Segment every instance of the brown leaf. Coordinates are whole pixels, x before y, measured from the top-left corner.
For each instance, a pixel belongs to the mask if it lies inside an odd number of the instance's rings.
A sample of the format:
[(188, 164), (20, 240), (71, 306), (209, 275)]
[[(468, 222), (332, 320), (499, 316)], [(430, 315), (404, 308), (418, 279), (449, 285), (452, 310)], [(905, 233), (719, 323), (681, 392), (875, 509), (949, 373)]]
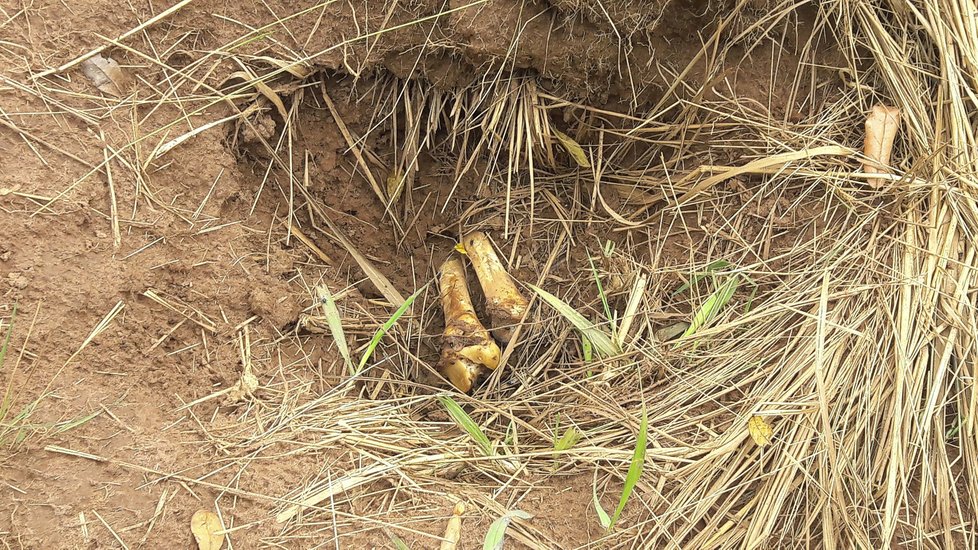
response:
[(127, 79), (125, 74), (120, 65), (115, 60), (110, 57), (104, 57), (98, 54), (82, 62), (81, 67), (83, 73), (101, 92), (117, 97), (121, 97), (125, 95)]
[(390, 204), (393, 204), (398, 201), (402, 193), (404, 186), (404, 173), (398, 169), (391, 173), (386, 182), (386, 189), (387, 195), (390, 199)]
[(679, 322), (677, 323), (671, 324), (656, 330), (654, 334), (657, 341), (662, 342), (673, 340), (685, 332), (690, 327), (689, 323), (683, 322)]
[(224, 540), (224, 536), (220, 534), (215, 534), (222, 531), (223, 527), (219, 518), (216, 514), (207, 510), (199, 510), (191, 517), (191, 531), (197, 543), (199, 550), (220, 550), (223, 545)]

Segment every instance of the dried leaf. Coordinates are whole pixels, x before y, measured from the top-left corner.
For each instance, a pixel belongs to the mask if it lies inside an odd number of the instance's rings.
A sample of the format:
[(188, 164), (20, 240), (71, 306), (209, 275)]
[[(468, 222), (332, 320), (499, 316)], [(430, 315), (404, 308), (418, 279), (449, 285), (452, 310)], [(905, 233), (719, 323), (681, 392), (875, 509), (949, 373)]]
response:
[(765, 447), (771, 443), (773, 434), (773, 430), (769, 424), (765, 421), (763, 417), (754, 414), (748, 421), (748, 431), (751, 437), (759, 447)]
[(82, 62), (81, 67), (83, 73), (101, 92), (117, 97), (122, 97), (126, 95), (124, 91), (126, 88), (126, 76), (119, 64), (115, 60), (110, 57), (104, 57), (98, 54)]
[(288, 72), (294, 76), (299, 80), (303, 80), (312, 74), (313, 70), (307, 63), (299, 61), (288, 61), (266, 56), (254, 56), (254, 59), (266, 61), (280, 69)]
[(467, 255), (467, 252), (465, 248), (463, 243), (460, 242), (455, 244), (454, 249), (458, 253), (463, 255)]
[(278, 93), (262, 80), (262, 78), (247, 70), (241, 70), (233, 73), (229, 75), (221, 82), (220, 87), (224, 87), (230, 80), (238, 79), (254, 87), (256, 91), (271, 102), (281, 117), (285, 120), (289, 120), (289, 115), (287, 110)]
[(585, 152), (579, 144), (569, 136), (558, 130), (554, 129), (554, 133), (564, 148), (581, 168), (586, 168), (590, 167), (590, 162)]
[(257, 90), (273, 104), (282, 118), (287, 121), (289, 118), (288, 112), (285, 107), (284, 104), (276, 91), (262, 81), (257, 79), (252, 82), (252, 83)]
[(399, 199), (403, 191), (404, 173), (400, 170), (396, 170), (386, 179), (386, 191), (390, 201), (390, 205), (396, 203)]
[(343, 328), (341, 318), (334, 298), (328, 287), (324, 284), (316, 286), (314, 293), (317, 302), (320, 306), (334, 340), (336, 347), (343, 358), (348, 372), (352, 375), (355, 371)]
[(219, 534), (223, 529), (220, 519), (216, 514), (207, 510), (199, 510), (191, 517), (191, 531), (197, 543), (199, 550), (220, 550), (223, 545), (224, 540), (224, 536)]
[(664, 342), (672, 340), (678, 337), (686, 331), (690, 327), (689, 323), (683, 322), (678, 322), (663, 327), (655, 331), (654, 335), (657, 341)]

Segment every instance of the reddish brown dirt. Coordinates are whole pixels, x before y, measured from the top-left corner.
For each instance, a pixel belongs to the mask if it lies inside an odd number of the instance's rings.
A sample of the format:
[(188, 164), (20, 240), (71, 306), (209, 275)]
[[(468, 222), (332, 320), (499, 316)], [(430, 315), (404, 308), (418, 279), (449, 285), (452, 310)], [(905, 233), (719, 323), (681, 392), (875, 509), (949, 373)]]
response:
[[(193, 479), (217, 470), (228, 457), (207, 435), (216, 424), (234, 425), (245, 408), (217, 405), (219, 398), (190, 412), (176, 410), (183, 404), (234, 384), (241, 371), (235, 327), (248, 321), (257, 375), (263, 386), (311, 382), (311, 393), (335, 383), (342, 367), (328, 344), (312, 344), (301, 351), (281, 340), (310, 298), (306, 288), (323, 277), (337, 289), (364, 276), (340, 246), (318, 234), (311, 235), (336, 264), (329, 266), (286, 234), (281, 219), (289, 204), (279, 178), (263, 182), (261, 160), (229, 146), (230, 127), (204, 132), (151, 165), (140, 183), (117, 162), (113, 172), (123, 239), (114, 248), (106, 177), (61, 153), (66, 152), (91, 165), (102, 161), (104, 144), (117, 149), (131, 141), (136, 121), (141, 135), (181, 117), (173, 103), (156, 110), (122, 108), (89, 123), (0, 80), (0, 105), (5, 119), (36, 137), (23, 137), (9, 127), (0, 127), (0, 315), (7, 320), (17, 305), (16, 325), (0, 382), (10, 384), (14, 411), (43, 396), (28, 422), (38, 430), (21, 442), (2, 441), (0, 456), (0, 539), (6, 548), (114, 548), (120, 538), (131, 548), (190, 548), (189, 518), (199, 508), (221, 507), (235, 548), (258, 548), (277, 529), (267, 520), (274, 503), (226, 494), (197, 485), (160, 479), (170, 473)], [(525, 26), (516, 63), (571, 94), (604, 103), (629, 103), (625, 82), (613, 33), (594, 22), (593, 12), (579, 18), (530, 1), (520, 13), (516, 3), (494, 2), (447, 16), (449, 20), (386, 34), (369, 48), (357, 42), (317, 57), (317, 65), (353, 73), (382, 65), (401, 77), (419, 73), (438, 83), (457, 84), (480, 76), (512, 43), (514, 30)], [(430, 186), (416, 196), (418, 223), (400, 248), (392, 241), (390, 225), (355, 164), (328, 112), (309, 98), (299, 117), (302, 146), (312, 152), (311, 181), (340, 228), (380, 267), (402, 293), (409, 294), (453, 243), (437, 234), (474, 198), (468, 190), (457, 193), (452, 209), (440, 209), (452, 183), (433, 158), (425, 158), (420, 173)], [(103, 42), (96, 35), (119, 36), (164, 8), (86, 0), (75, 2), (0, 2), (2, 77), (28, 83), (29, 72), (58, 65)], [(196, 58), (240, 35), (240, 23), (259, 26), (293, 11), (292, 2), (242, 3), (205, 1), (193, 4), (132, 41), (140, 50), (169, 45), (186, 32), (193, 36), (163, 60), (174, 64)], [(708, 27), (717, 15), (698, 1), (673, 1), (661, 32), (635, 24), (652, 42), (636, 37), (630, 59), (642, 103), (669, 85), (651, 67), (652, 57), (680, 70), (700, 44), (695, 31)], [(522, 502), (559, 547), (582, 546), (600, 535), (591, 510), (590, 476), (550, 478), (550, 486)], [(245, 470), (222, 470), (206, 481), (255, 494), (283, 496), (320, 472), (328, 453), (252, 462)], [(363, 13), (339, 7), (294, 20), (277, 38), (310, 53), (326, 50), (384, 19), (382, 8)], [(796, 108), (756, 82), (768, 82), (770, 51), (729, 69), (737, 93), (772, 102), (779, 117)], [(77, 94), (98, 95), (76, 69), (54, 84), (77, 95), (57, 96), (76, 109), (98, 103)], [(194, 308), (215, 322), (211, 331), (146, 298), (147, 289)], [(390, 546), (385, 530), (367, 528), (359, 533), (341, 533), (338, 547)], [(363, 133), (369, 124), (369, 107), (348, 102), (341, 88), (335, 94), (350, 127)], [(158, 67), (134, 54), (114, 50), (136, 73), (158, 83)], [(433, 48), (416, 69), (411, 53), (433, 33), (444, 48)], [(421, 1), (391, 14), (392, 24), (432, 10)], [(476, 548), (488, 524), (467, 523), (464, 548)], [(125, 308), (77, 354), (88, 336), (118, 302)], [(427, 515), (447, 517), (451, 506), (445, 499), (420, 504)], [(110, 459), (100, 463), (44, 449), (53, 445)], [(412, 529), (437, 535), (444, 522), (412, 524)], [(359, 304), (379, 296), (371, 284), (361, 283)], [(200, 120), (215, 120), (232, 112), (216, 104)], [(95, 414), (90, 420), (63, 432), (52, 426)], [(404, 535), (413, 548), (431, 547), (432, 539)], [(128, 162), (143, 161), (156, 141), (144, 143), (138, 159), (128, 152)], [(294, 547), (333, 546), (332, 540), (308, 540)], [(225, 62), (216, 71), (229, 75), (236, 66)], [(170, 136), (189, 130), (182, 124)]]

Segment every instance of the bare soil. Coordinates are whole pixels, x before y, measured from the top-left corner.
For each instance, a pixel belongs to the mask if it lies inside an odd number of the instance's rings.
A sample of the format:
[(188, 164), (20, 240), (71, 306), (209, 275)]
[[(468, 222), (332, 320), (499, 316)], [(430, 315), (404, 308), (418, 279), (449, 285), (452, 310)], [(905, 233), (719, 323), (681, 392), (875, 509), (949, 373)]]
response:
[[(303, 8), (294, 2), (194, 2), (152, 27), (107, 50), (131, 73), (136, 100), (120, 106), (104, 101), (76, 67), (45, 80), (62, 105), (43, 100), (29, 84), (32, 73), (59, 65), (131, 29), (166, 8), (159, 3), (121, 4), (98, 0), (22, 2), (0, 1), (0, 113), (9, 126), (0, 127), (0, 317), (16, 322), (0, 382), (10, 386), (15, 411), (43, 394), (28, 423), (36, 428), (20, 443), (3, 442), (0, 459), (0, 541), (13, 548), (191, 548), (189, 517), (199, 508), (220, 509), (235, 549), (280, 545), (284, 528), (271, 520), (280, 500), (315, 479), (355, 469), (359, 459), (351, 447), (292, 454), (287, 443), (269, 450), (225, 445), (255, 429), (256, 408), (307, 402), (344, 379), (344, 366), (328, 335), (296, 335), (295, 322), (311, 302), (310, 288), (322, 281), (341, 296), (352, 348), (359, 349), (391, 310), (344, 247), (311, 225), (304, 209), (290, 222), (289, 212), (303, 200), (280, 170), (269, 170), (260, 137), (273, 144), (283, 136), (283, 118), (270, 107), (244, 125), (239, 119), (201, 133), (145, 166), (141, 180), (119, 160), (111, 163), (122, 243), (114, 247), (108, 179), (92, 167), (133, 141), (177, 120), (167, 140), (246, 106), (217, 103), (185, 120), (179, 99), (138, 101), (167, 94), (161, 63), (183, 67), (229, 44), (249, 26), (259, 27)], [(397, 131), (375, 126), (370, 90), (386, 77), (422, 79), (442, 89), (473, 85), (495, 70), (525, 70), (552, 94), (609, 109), (652, 105), (661, 99), (729, 5), (691, 0), (616, 3), (609, 26), (589, 4), (493, 1), (362, 40), (358, 37), (438, 12), (442, 3), (336, 3), (269, 27), (269, 41), (223, 52), (206, 84), (211, 86), (241, 70), (233, 56), (262, 64), (257, 56), (280, 49), (323, 54), (313, 58), (346, 125), (385, 163), (393, 158)], [(471, 214), (468, 207), (499, 191), (479, 189), (478, 181), (491, 161), (483, 160), (456, 190), (453, 159), (436, 151), (422, 155), (408, 205), (385, 214), (316, 86), (308, 83), (300, 96), (294, 145), (282, 155), (334, 222), (405, 296), (431, 279), (438, 264), (452, 249), (459, 225), (477, 220), (502, 241), (500, 212)], [(416, 514), (407, 515), (375, 487), (342, 504), (342, 513), (373, 518), (332, 537), (319, 530), (289, 532), (289, 547), (390, 547), (393, 532), (414, 548), (434, 548), (453, 507), (451, 495), (421, 492), (408, 497)], [(585, 546), (602, 535), (591, 505), (592, 474), (569, 471), (492, 495), (502, 503), (516, 497), (556, 548)], [(768, 106), (773, 116), (786, 120), (812, 110), (814, 101), (788, 95), (798, 56), (765, 42), (742, 60), (731, 60), (719, 88)], [(260, 391), (246, 403), (224, 404), (221, 397), (182, 410), (180, 406), (231, 386), (241, 377), (240, 333), (246, 324)], [(701, 218), (691, 234), (676, 235), (659, 261), (684, 261), (718, 224)], [(526, 232), (516, 277), (532, 281), (548, 254), (547, 243)], [(817, 216), (818, 203), (789, 208), (785, 198), (757, 206), (757, 233), (773, 218)], [(430, 370), (404, 363), (388, 367), (390, 378), (446, 388)], [(489, 521), (474, 513), (466, 518), (462, 548), (478, 548)], [(630, 241), (610, 225), (575, 228), (577, 238)], [(129, 164), (144, 163), (161, 139), (158, 134), (119, 155)], [(435, 312), (418, 356), (433, 364), (440, 325)], [(772, 258), (795, 242), (787, 220), (768, 250)], [(326, 262), (288, 230), (297, 223), (330, 259)], [(569, 279), (585, 264), (583, 256), (560, 262), (555, 272)], [(125, 307), (83, 346), (117, 303)], [(97, 461), (52, 450), (51, 445), (104, 458)], [(176, 312), (146, 297), (149, 290), (178, 307)], [(399, 240), (392, 219), (411, 227)], [(653, 250), (659, 243), (641, 242), (635, 249)]]

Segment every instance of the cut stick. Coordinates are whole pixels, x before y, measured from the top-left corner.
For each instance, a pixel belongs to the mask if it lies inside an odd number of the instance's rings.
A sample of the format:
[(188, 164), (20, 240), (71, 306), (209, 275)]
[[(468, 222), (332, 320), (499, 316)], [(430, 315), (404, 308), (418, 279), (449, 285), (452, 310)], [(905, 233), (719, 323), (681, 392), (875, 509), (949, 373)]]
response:
[[(863, 165), (863, 172), (871, 174), (890, 174), (889, 167), (893, 146), (901, 120), (901, 112), (899, 108), (876, 104), (872, 109), (865, 123), (865, 132), (863, 153), (867, 159)], [(884, 186), (889, 180), (885, 178), (868, 178), (868, 184), (876, 189)]]
[(473, 265), (486, 298), (488, 312), (490, 316), (493, 336), (504, 343), (508, 343), (512, 338), (515, 329), (522, 320), (529, 306), (529, 302), (521, 293), (512, 278), (506, 270), (492, 246), (487, 235), (483, 232), (473, 232), (464, 236), (462, 240), (466, 253)]
[(440, 288), (445, 324), (439, 369), (459, 391), (467, 393), (488, 373), (497, 368), (500, 358), (500, 350), (476, 315), (467, 286), (463, 266), (459, 257), (451, 256), (441, 267)]

